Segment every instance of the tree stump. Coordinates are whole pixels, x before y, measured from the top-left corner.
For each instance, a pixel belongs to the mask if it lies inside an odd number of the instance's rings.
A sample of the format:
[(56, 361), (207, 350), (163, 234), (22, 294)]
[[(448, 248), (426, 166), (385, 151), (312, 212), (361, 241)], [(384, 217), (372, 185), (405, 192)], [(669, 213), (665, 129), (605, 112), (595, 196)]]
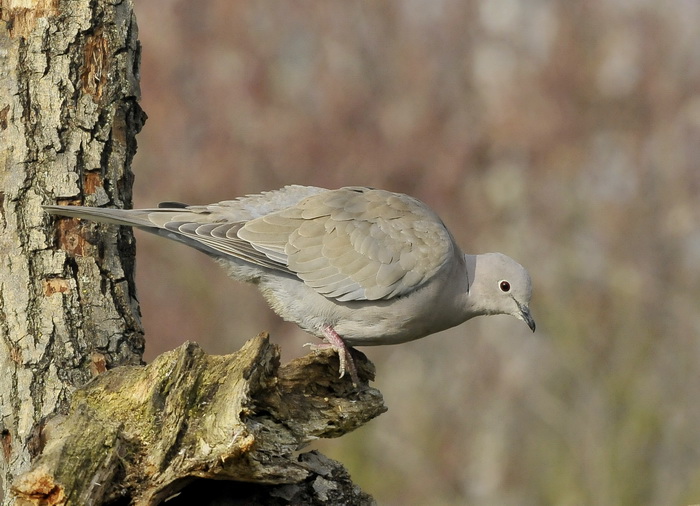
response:
[(300, 448), (316, 438), (339, 437), (386, 411), (380, 392), (366, 385), (374, 375), (373, 365), (359, 352), (354, 351), (362, 384), (356, 389), (348, 378), (337, 378), (338, 362), (336, 353), (326, 350), (297, 359), (280, 368), (278, 347), (271, 344), (264, 333), (247, 342), (239, 352), (223, 356), (206, 355), (196, 343), (187, 343), (160, 356), (147, 366), (124, 366), (104, 372), (74, 393), (68, 413), (49, 420), (35, 438), (44, 451), (29, 471), (17, 477), (12, 488), (20, 504), (42, 505), (75, 504), (118, 504), (155, 505), (175, 495), (187, 485), (184, 495), (202, 499), (202, 490), (212, 492), (212, 484), (202, 479), (235, 481), (213, 489), (232, 504), (330, 504), (342, 499), (342, 503), (373, 504), (372, 499), (351, 483), (343, 467), (315, 452), (297, 454)]

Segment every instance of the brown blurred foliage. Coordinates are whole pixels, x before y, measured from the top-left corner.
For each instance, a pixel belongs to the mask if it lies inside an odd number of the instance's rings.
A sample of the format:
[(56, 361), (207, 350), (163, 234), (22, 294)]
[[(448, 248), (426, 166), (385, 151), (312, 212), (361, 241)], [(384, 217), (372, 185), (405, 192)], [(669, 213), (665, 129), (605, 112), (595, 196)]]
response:
[[(529, 267), (536, 287), (532, 307), (539, 329), (533, 337), (523, 323), (506, 317), (480, 318), (452, 330), (403, 346), (363, 349), (378, 366), (378, 382), (391, 411), (350, 436), (323, 444), (323, 451), (347, 464), (356, 481), (382, 504), (565, 505), (677, 505), (700, 501), (700, 34), (700, 5), (697, 1), (555, 0), (231, 1), (150, 0), (136, 3), (142, 49), (142, 105), (149, 115), (136, 160), (135, 206), (146, 207), (165, 199), (204, 204), (294, 183), (333, 187), (358, 184), (411, 193), (439, 212), (467, 252), (502, 251)], [(205, 255), (142, 233), (139, 237), (138, 285), (150, 357), (192, 338), (211, 352), (228, 353), (261, 330), (270, 330), (287, 355), (303, 353), (299, 345), (310, 339), (292, 325), (280, 322), (253, 288), (230, 281)]]

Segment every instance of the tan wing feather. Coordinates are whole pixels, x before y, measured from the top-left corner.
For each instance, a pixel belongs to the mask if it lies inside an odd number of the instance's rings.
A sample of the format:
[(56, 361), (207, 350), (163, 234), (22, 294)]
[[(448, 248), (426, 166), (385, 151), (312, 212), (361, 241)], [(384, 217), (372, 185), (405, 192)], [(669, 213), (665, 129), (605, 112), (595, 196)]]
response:
[(286, 254), (288, 268), (307, 284), (323, 294), (341, 301), (386, 299), (410, 293), (436, 274), (454, 252), (455, 247), (451, 237), (438, 217), (422, 203), (410, 197), (385, 191), (362, 188), (343, 188), (308, 197), (295, 206), (249, 221), (238, 232), (239, 238), (250, 243), (258, 251), (281, 260), (280, 253)]

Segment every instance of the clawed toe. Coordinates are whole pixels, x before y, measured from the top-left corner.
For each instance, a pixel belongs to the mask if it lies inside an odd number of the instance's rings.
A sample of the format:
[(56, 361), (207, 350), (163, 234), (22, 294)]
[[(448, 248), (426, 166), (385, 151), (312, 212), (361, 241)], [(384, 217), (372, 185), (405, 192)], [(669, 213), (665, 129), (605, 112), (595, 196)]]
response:
[(330, 327), (323, 328), (324, 337), (324, 341), (320, 343), (307, 343), (303, 345), (310, 348), (313, 351), (319, 351), (325, 349), (331, 349), (337, 353), (339, 358), (339, 377), (342, 378), (348, 372), (354, 385), (359, 386), (359, 379), (354, 361), (350, 352), (350, 348), (336, 332)]

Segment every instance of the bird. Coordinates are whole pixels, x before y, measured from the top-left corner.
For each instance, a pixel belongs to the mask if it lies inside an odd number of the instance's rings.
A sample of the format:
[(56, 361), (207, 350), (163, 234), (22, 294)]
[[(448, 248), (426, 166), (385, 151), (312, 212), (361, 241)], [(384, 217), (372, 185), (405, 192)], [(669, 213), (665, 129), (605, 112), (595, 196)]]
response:
[(349, 373), (354, 384), (359, 382), (350, 347), (398, 344), (418, 339), (458, 325), (476, 316), (503, 314), (513, 316), (525, 322), (534, 333), (536, 325), (529, 308), (532, 291), (532, 282), (527, 270), (514, 260), (502, 253), (467, 254), (462, 252), (451, 233), (437, 214), (421, 201), (408, 195), (369, 187), (351, 186), (334, 189), (297, 185), (289, 185), (277, 190), (263, 192), (207, 205), (188, 205), (176, 202), (164, 202), (154, 209), (122, 209), (65, 205), (47, 205), (43, 207), (49, 214), (133, 227), (188, 245), (209, 255), (234, 279), (256, 285), (274, 312), (322, 341), (317, 344), (306, 344), (314, 350), (331, 348), (338, 354), (340, 378)]

